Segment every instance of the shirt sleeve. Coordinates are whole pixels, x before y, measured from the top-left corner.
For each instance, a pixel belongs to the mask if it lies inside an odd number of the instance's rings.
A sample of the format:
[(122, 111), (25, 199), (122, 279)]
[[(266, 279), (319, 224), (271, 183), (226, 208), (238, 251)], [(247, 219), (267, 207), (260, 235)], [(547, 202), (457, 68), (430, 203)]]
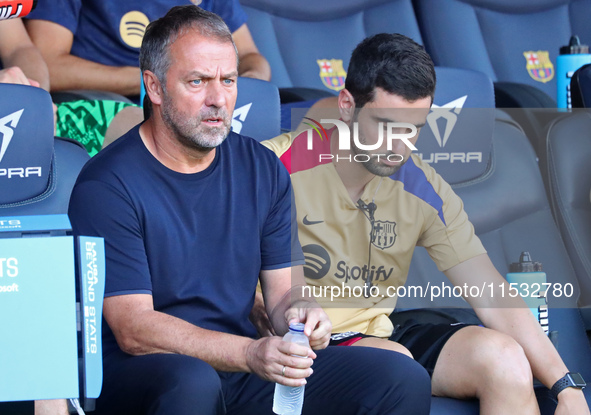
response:
[(84, 181), (77, 184), (73, 190), (69, 208), (69, 215), (75, 235), (96, 236), (103, 237), (105, 241), (106, 271), (106, 278), (105, 297), (127, 294), (152, 294), (152, 287), (149, 268), (143, 240), (143, 234), (141, 226), (132, 204), (123, 191), (101, 181)]
[(268, 216), (264, 224), (261, 245), (261, 258), (262, 262), (261, 269), (266, 270), (283, 268), (295, 265), (302, 265), (305, 263), (303, 253), (298, 238), (297, 219), (294, 196), (289, 175), (286, 169), (276, 159), (277, 185), (274, 199)]
[(247, 16), (245, 12), (242, 8), (238, 0), (229, 0), (225, 1), (214, 1), (212, 7), (211, 11), (215, 13), (222, 18), (232, 33), (233, 33), (243, 25), (247, 20)]
[(56, 0), (46, 1), (42, 0), (37, 3), (36, 8), (26, 16), (26, 19), (47, 20), (58, 24), (65, 27), (74, 34), (76, 32), (78, 24), (80, 11), (82, 4), (82, 0)]
[(486, 252), (480, 240), (475, 234), (473, 226), (464, 210), (462, 201), (455, 193), (450, 185), (446, 182), (429, 167), (426, 173), (435, 191), (441, 198), (443, 202), (442, 209), (442, 215), (429, 205), (423, 205), (423, 214), (425, 218), (423, 229), (417, 245), (425, 247), (440, 271), (445, 271), (462, 262)]

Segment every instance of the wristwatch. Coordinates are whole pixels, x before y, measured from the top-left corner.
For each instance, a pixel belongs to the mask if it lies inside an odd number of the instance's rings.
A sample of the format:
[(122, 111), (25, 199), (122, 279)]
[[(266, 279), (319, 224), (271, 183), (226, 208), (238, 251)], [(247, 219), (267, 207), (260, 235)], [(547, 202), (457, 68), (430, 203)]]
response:
[(556, 399), (559, 393), (563, 390), (569, 387), (577, 388), (578, 389), (582, 389), (586, 387), (586, 383), (583, 378), (579, 373), (572, 372), (568, 372), (568, 373), (556, 382), (553, 386), (551, 391)]

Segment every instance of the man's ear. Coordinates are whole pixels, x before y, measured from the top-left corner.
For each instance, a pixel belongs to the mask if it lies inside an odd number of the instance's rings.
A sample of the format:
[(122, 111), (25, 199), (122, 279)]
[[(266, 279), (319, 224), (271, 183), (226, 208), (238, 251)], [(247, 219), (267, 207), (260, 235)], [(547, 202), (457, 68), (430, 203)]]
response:
[(163, 97), (161, 84), (155, 74), (150, 71), (145, 70), (142, 75), (146, 93), (152, 103), (157, 105), (161, 105)]
[(346, 88), (340, 91), (338, 98), (338, 105), (341, 119), (346, 123), (348, 123), (353, 119), (355, 108), (355, 101), (352, 95)]

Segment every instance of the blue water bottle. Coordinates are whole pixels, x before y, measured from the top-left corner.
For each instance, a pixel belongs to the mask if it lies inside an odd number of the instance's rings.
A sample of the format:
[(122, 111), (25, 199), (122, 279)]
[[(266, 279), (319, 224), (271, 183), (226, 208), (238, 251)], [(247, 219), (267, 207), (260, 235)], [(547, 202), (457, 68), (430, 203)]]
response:
[(591, 63), (591, 56), (588, 45), (581, 45), (577, 35), (570, 37), (569, 45), (560, 48), (560, 54), (557, 58), (556, 72), (557, 76), (557, 104), (558, 108), (572, 108), (571, 100), (570, 87), (571, 79), (575, 71), (585, 64)]
[(542, 270), (542, 264), (539, 262), (533, 262), (529, 252), (522, 252), (520, 256), (519, 262), (510, 264), (510, 271), (506, 276), (507, 281), (511, 284), (511, 292), (515, 289), (517, 289), (536, 318), (547, 335), (549, 331), (548, 318), (548, 311), (546, 291), (546, 275)]

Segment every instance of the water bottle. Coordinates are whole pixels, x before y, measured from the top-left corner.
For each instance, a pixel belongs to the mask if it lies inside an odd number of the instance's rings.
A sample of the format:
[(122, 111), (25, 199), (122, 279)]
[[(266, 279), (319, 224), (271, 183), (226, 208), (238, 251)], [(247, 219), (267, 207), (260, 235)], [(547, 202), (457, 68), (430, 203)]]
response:
[(572, 36), (569, 41), (569, 45), (560, 48), (560, 54), (557, 58), (556, 72), (557, 74), (557, 104), (558, 108), (572, 108), (570, 89), (571, 79), (575, 71), (585, 64), (591, 63), (591, 56), (588, 45), (581, 45), (578, 36)]
[(25, 17), (27, 15), (35, 8), (37, 4), (37, 0), (0, 0), (0, 20)]
[[(305, 385), (297, 387), (292, 387), (283, 385), (276, 383), (273, 402), (273, 413), (281, 415), (300, 415), (302, 410), (304, 395)], [(304, 323), (295, 323), (289, 325), (289, 331), (283, 338), (284, 341), (295, 343), (309, 347), (308, 337), (304, 333)]]
[(543, 285), (546, 283), (546, 275), (542, 270), (542, 264), (539, 262), (533, 262), (529, 252), (521, 252), (519, 263), (514, 263), (510, 264), (510, 272), (506, 276), (507, 281), (515, 288), (517, 289), (534, 315), (537, 319), (547, 335), (549, 330), (548, 319), (548, 310), (546, 292), (547, 286)]

